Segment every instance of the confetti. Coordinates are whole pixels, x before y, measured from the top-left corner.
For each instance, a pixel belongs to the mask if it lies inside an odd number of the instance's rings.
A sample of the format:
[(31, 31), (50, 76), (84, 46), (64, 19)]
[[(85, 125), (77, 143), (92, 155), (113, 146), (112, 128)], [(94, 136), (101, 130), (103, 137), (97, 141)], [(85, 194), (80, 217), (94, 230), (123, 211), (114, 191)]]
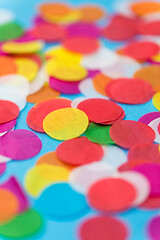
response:
[(65, 109), (60, 109), (52, 112), (46, 116), (43, 122), (43, 128), (44, 130), (49, 136), (58, 140), (66, 140), (74, 138), (79, 136), (85, 131), (88, 126), (89, 121), (87, 115), (82, 111), (78, 109), (70, 108), (63, 108)]
[(46, 164), (56, 166), (60, 166), (64, 167), (68, 169), (72, 169), (74, 167), (71, 165), (67, 164), (63, 162), (57, 157), (56, 152), (49, 152), (40, 157), (36, 163), (36, 165)]
[(52, 59), (47, 62), (47, 73), (51, 76), (64, 81), (79, 81), (83, 79), (87, 76), (87, 70), (79, 65), (78, 64), (74, 65), (71, 63), (65, 63), (65, 65), (63, 61), (56, 61), (53, 59)]
[(10, 22), (6, 23), (2, 24), (4, 25), (0, 25), (0, 41), (6, 41), (15, 39), (21, 36), (22, 36), (23, 32), (24, 33), (23, 29), (18, 23), (14, 22)]
[(43, 102), (57, 97), (61, 94), (58, 91), (54, 90), (48, 86), (46, 86), (48, 85), (44, 86), (38, 91), (32, 94), (27, 97), (27, 102), (34, 103), (38, 103)]
[(8, 223), (0, 225), (0, 234), (3, 236), (11, 238), (19, 238), (28, 237), (31, 235), (35, 234), (42, 226), (42, 220), (39, 214), (34, 210), (31, 209), (19, 215), (11, 221)]
[(91, 141), (95, 143), (98, 143), (103, 145), (114, 144), (114, 142), (111, 138), (109, 133), (110, 129), (110, 126), (99, 125), (94, 123), (91, 123), (87, 129), (86, 132), (86, 137)]
[(54, 99), (48, 100), (38, 104), (32, 108), (31, 109), (28, 113), (27, 119), (26, 119), (28, 126), (32, 129), (36, 131), (43, 132), (44, 132), (43, 127), (43, 121), (48, 114), (58, 109), (67, 108), (71, 106), (71, 101), (67, 99), (60, 98), (58, 99)]
[(110, 127), (110, 135), (112, 140), (118, 145), (124, 148), (130, 148), (139, 143), (151, 143), (153, 142), (155, 138), (155, 134), (153, 130), (148, 126), (140, 122), (138, 122), (131, 120), (124, 120), (122, 121), (118, 121)]
[[(39, 209), (48, 219), (53, 220), (61, 220), (65, 221), (69, 220), (73, 220), (87, 213), (89, 209), (84, 196), (83, 195), (76, 192), (66, 183), (58, 183), (53, 185), (52, 185), (45, 190), (41, 195), (39, 199), (37, 199), (36, 204), (36, 209)], [(45, 205), (43, 204), (45, 201)]]
[(115, 121), (123, 119), (125, 114), (122, 108), (115, 103), (108, 100), (103, 99), (93, 98), (94, 99), (90, 99), (82, 101), (80, 104), (78, 104), (77, 108), (85, 112), (90, 120), (96, 123), (100, 123), (106, 125), (110, 125), (114, 123)]
[(1, 215), (0, 220), (1, 225), (2, 223), (10, 221), (11, 219), (15, 217), (18, 211), (18, 201), (16, 197), (17, 196), (13, 196), (15, 195), (9, 191), (4, 189), (0, 189), (0, 217)]
[(115, 175), (117, 173), (115, 169), (111, 166), (108, 164), (101, 162), (94, 162), (96, 163), (88, 164), (74, 168), (75, 169), (71, 171), (69, 177), (69, 182), (75, 191), (77, 191), (83, 194), (86, 194), (88, 191), (91, 185), (101, 179)]
[(152, 238), (150, 239), (157, 240), (158, 240), (160, 236), (159, 226), (158, 228), (160, 221), (160, 217), (158, 216), (156, 216), (150, 220), (148, 228), (149, 236)]
[(136, 190), (134, 186), (130, 183), (127, 181), (120, 178), (105, 178), (103, 179), (98, 181), (91, 186), (88, 192), (88, 200), (90, 205), (94, 208), (100, 211), (110, 212), (114, 212), (123, 211), (131, 207), (136, 198)]
[(103, 150), (101, 146), (97, 144), (91, 142), (85, 137), (78, 137), (80, 138), (76, 138), (69, 140), (68, 140), (60, 144), (56, 150), (56, 154), (60, 160), (66, 163), (74, 165), (80, 165), (87, 164), (92, 162), (101, 160), (101, 159), (103, 156)]
[(17, 118), (19, 114), (19, 109), (17, 105), (9, 101), (1, 100), (0, 101), (0, 124), (8, 122)]
[(83, 22), (93, 22), (98, 20), (102, 18), (104, 14), (103, 9), (102, 10), (99, 6), (93, 5), (85, 5), (81, 7), (80, 6), (81, 20)]
[[(107, 238), (109, 240), (113, 240), (111, 239), (118, 240), (123, 240), (127, 239), (128, 235), (129, 235), (128, 230), (128, 229), (125, 224), (121, 221), (114, 218), (102, 216), (96, 216), (94, 217), (93, 217), (84, 221), (80, 226), (79, 231), (79, 235), (81, 240), (93, 240), (91, 239), (97, 240), (102, 239), (100, 240), (105, 240), (107, 236)], [(94, 228), (94, 232), (93, 230)]]
[(71, 37), (64, 40), (63, 45), (67, 50), (78, 53), (85, 54), (89, 54), (95, 52), (97, 49), (98, 51), (99, 43), (96, 39), (88, 37)]
[(41, 165), (36, 165), (36, 167), (31, 168), (26, 175), (25, 182), (25, 188), (30, 195), (34, 197), (38, 197), (41, 193), (44, 189), (45, 190), (47, 186), (56, 182), (62, 181), (66, 181), (68, 180), (69, 170), (66, 168), (62, 166), (53, 166), (46, 164), (39, 164)]
[(135, 71), (134, 78), (136, 78), (143, 79), (149, 82), (153, 88), (155, 92), (156, 91), (159, 91), (160, 89), (159, 76), (160, 78), (160, 66), (156, 65), (152, 64), (154, 65), (151, 65), (143, 67), (136, 72)]
[(159, 51), (159, 47), (156, 43), (150, 42), (134, 42), (132, 43), (126, 47), (124, 48), (123, 53), (128, 56), (135, 58), (137, 60), (146, 60), (146, 59), (151, 57), (158, 53)]
[(16, 62), (15, 63), (14, 59), (11, 58), (6, 56), (0, 56), (0, 76), (6, 75), (8, 74), (17, 73), (17, 69)]
[(6, 156), (4, 157), (9, 157), (15, 160), (24, 160), (32, 157), (38, 154), (40, 151), (42, 147), (42, 145), (41, 141), (37, 136), (36, 134), (28, 130), (19, 129), (17, 130), (11, 131), (6, 134), (0, 138), (0, 154)]
[(143, 80), (139, 79), (133, 79), (124, 78), (120, 79), (116, 79), (115, 81), (109, 82), (106, 86), (106, 95), (113, 100), (121, 103), (134, 104), (140, 104), (144, 103), (148, 101), (152, 98), (153, 94), (153, 90), (151, 85), (147, 82)]
[(148, 178), (149, 182), (151, 187), (150, 196), (159, 196), (159, 183), (160, 185), (159, 178), (160, 170), (160, 166), (159, 164), (151, 163), (146, 163), (141, 165), (134, 167), (136, 168), (132, 169), (143, 174)]

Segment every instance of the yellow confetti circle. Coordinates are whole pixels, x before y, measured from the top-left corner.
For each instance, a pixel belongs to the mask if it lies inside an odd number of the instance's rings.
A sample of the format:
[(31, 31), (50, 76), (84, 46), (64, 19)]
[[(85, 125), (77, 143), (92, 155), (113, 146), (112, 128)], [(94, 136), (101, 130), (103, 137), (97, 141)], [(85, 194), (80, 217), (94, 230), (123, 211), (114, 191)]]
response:
[(160, 54), (158, 52), (158, 54), (150, 58), (154, 61), (160, 63)]
[(79, 65), (72, 62), (69, 62), (69, 63), (52, 59), (51, 59), (47, 62), (46, 67), (46, 68), (48, 75), (52, 76), (58, 79), (65, 81), (79, 81), (83, 79), (87, 76), (87, 70)]
[(15, 62), (17, 66), (17, 74), (25, 76), (30, 83), (36, 76), (39, 68), (37, 63), (33, 60), (26, 58), (15, 58)]
[(155, 93), (152, 99), (153, 104), (156, 109), (160, 111), (160, 91), (156, 93)]
[(64, 63), (73, 62), (79, 64), (82, 58), (82, 55), (78, 53), (76, 53), (69, 51), (66, 49), (62, 47), (53, 47), (49, 49), (48, 49), (45, 54), (45, 56), (51, 58), (55, 58), (56, 60), (60, 60), (64, 62)]
[(88, 126), (89, 121), (87, 115), (82, 111), (78, 109), (70, 108), (63, 108), (65, 109), (61, 109), (54, 111), (47, 115), (43, 122), (43, 128), (46, 133), (51, 137), (58, 140), (66, 140), (75, 138), (79, 136), (85, 131)]
[(25, 54), (34, 53), (40, 51), (43, 47), (43, 42), (41, 41), (32, 41), (28, 42), (7, 42), (2, 45), (2, 50), (7, 53), (14, 54)]
[(45, 164), (42, 164), (37, 166), (37, 165), (28, 171), (26, 175), (25, 182), (25, 188), (30, 195), (34, 197), (38, 197), (45, 188), (52, 183), (54, 183), (60, 181), (66, 181), (68, 180), (69, 172), (70, 172), (67, 168), (60, 166), (53, 166)]
[(77, 21), (81, 18), (81, 13), (79, 9), (74, 9), (76, 10), (72, 10), (67, 14), (63, 16), (58, 16), (51, 14), (48, 13), (48, 14), (43, 15), (43, 18), (47, 21), (51, 23), (65, 24), (69, 24), (73, 23)]

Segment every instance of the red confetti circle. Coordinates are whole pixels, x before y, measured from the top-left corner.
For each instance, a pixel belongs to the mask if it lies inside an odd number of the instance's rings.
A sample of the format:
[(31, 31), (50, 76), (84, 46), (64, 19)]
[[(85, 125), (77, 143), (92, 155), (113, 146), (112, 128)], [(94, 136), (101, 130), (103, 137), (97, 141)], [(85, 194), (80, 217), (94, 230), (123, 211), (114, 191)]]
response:
[(140, 208), (147, 209), (159, 209), (160, 207), (160, 197), (159, 196), (157, 197), (153, 197), (149, 196), (149, 198), (143, 203), (139, 206)]
[(111, 23), (102, 30), (102, 34), (105, 35), (103, 36), (111, 40), (118, 41), (120, 41), (128, 39), (136, 35), (137, 32), (136, 27), (137, 20), (135, 19), (129, 18), (125, 16), (119, 15), (115, 15), (112, 19)]
[(47, 42), (54, 42), (62, 40), (65, 36), (65, 31), (64, 27), (56, 25), (43, 23), (44, 24), (39, 24), (36, 26), (35, 27), (31, 32), (32, 34), (38, 38), (46, 41)]
[(88, 99), (83, 101), (79, 104), (78, 104), (77, 108), (85, 112), (88, 117), (92, 122), (99, 123), (106, 125), (110, 125), (114, 123), (115, 121), (120, 120), (124, 118), (125, 114), (123, 110), (120, 106), (113, 102), (105, 99), (92, 98), (94, 99)]
[(127, 209), (131, 207), (136, 197), (136, 189), (128, 182), (124, 180), (116, 178), (107, 178), (97, 182), (90, 187), (88, 194), (88, 200), (90, 205), (94, 208), (101, 211), (112, 212), (122, 211)]
[(140, 104), (144, 103), (148, 101), (152, 98), (154, 92), (152, 87), (147, 81), (139, 79), (120, 78), (107, 84), (106, 89), (106, 93), (108, 97), (116, 101), (121, 103), (132, 104)]
[(82, 223), (79, 230), (79, 235), (81, 240), (126, 240), (128, 236), (128, 230), (124, 223), (122, 221), (109, 217), (98, 216), (89, 219)]
[(143, 21), (137, 25), (137, 30), (139, 34), (148, 35), (158, 35), (159, 37), (160, 33), (160, 20), (156, 20), (158, 21), (153, 21), (149, 22)]
[(44, 132), (43, 127), (43, 121), (44, 119), (49, 113), (59, 109), (71, 107), (71, 101), (67, 99), (61, 98), (57, 98), (59, 99), (53, 99), (42, 102), (36, 105), (32, 108), (31, 109), (28, 113), (26, 121), (28, 126), (32, 129), (39, 132)]
[(119, 173), (120, 172), (131, 170), (135, 167), (145, 163), (151, 163), (149, 161), (142, 159), (144, 160), (140, 159), (133, 159), (129, 161), (128, 162), (121, 165), (118, 169)]
[(150, 143), (141, 143), (143, 144), (138, 144), (134, 146), (134, 147), (129, 150), (128, 155), (128, 160), (129, 162), (133, 160), (140, 159), (142, 159), (149, 162), (155, 162), (160, 163), (160, 157), (159, 146), (158, 144)]
[(86, 164), (97, 161), (101, 160), (103, 156), (103, 149), (101, 145), (91, 142), (85, 137), (80, 137), (78, 138), (77, 138), (65, 141), (58, 146), (56, 150), (56, 154), (59, 159), (64, 162), (69, 164), (76, 165), (81, 165)]
[(19, 107), (14, 103), (9, 101), (1, 100), (0, 101), (0, 124), (3, 123), (5, 123), (17, 118), (19, 114)]
[(70, 51), (71, 51), (83, 54), (89, 54), (95, 52), (97, 49), (98, 51), (99, 43), (96, 39), (87, 37), (69, 37), (71, 38), (67, 38), (63, 43), (64, 47)]
[(151, 143), (154, 141), (155, 137), (155, 132), (147, 125), (146, 125), (143, 123), (131, 120), (124, 120), (122, 121), (118, 121), (110, 127), (110, 136), (115, 143), (120, 146), (124, 148), (130, 148), (137, 144), (146, 143)]
[(159, 52), (159, 47), (156, 43), (150, 42), (136, 42), (132, 43), (126, 47), (124, 48), (123, 52), (124, 54), (134, 58), (138, 60), (145, 60), (155, 55)]

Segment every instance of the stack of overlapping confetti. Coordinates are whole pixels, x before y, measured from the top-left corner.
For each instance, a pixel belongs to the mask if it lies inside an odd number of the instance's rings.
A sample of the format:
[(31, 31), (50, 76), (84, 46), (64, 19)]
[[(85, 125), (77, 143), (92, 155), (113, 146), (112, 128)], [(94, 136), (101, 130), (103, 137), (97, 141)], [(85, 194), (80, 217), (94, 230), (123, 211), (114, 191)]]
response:
[[(0, 181), (0, 239), (73, 240), (142, 240), (147, 239), (160, 240), (160, 147), (160, 2), (152, 1), (142, 1), (126, 2), (116, 1), (114, 15), (104, 10), (102, 6), (90, 5), (71, 6), (64, 3), (43, 3), (37, 7), (37, 13), (30, 28), (24, 29), (10, 10), (0, 9)], [(74, 233), (74, 237), (68, 235), (67, 230), (61, 229), (60, 225), (55, 225), (50, 234), (45, 235), (51, 222), (55, 224), (73, 222), (70, 232)], [(132, 225), (135, 219), (127, 221), (131, 214), (139, 209), (136, 216), (137, 226), (136, 232)], [(24, 162), (28, 163), (22, 173), (23, 182), (16, 177)], [(143, 226), (141, 215), (145, 215), (145, 211), (151, 215)], [(56, 226), (60, 227), (61, 237), (56, 237)], [(142, 225), (144, 229), (142, 236), (136, 234)]]

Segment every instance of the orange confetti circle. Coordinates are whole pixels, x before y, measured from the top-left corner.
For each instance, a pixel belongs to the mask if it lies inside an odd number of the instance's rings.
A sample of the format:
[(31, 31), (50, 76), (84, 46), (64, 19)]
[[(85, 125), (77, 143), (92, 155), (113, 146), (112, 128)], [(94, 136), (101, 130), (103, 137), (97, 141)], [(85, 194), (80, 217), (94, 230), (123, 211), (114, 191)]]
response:
[(98, 6), (90, 5), (85, 5), (87, 6), (82, 6), (80, 9), (81, 17), (81, 21), (91, 22), (96, 21), (100, 19), (104, 16), (104, 13), (102, 9)]
[(17, 73), (17, 67), (15, 62), (12, 58), (5, 56), (0, 56), (0, 76), (14, 73)]
[(19, 205), (18, 202), (17, 198), (16, 197), (13, 193), (9, 191), (4, 189), (0, 189), (0, 223), (8, 221), (11, 219), (17, 214)]

